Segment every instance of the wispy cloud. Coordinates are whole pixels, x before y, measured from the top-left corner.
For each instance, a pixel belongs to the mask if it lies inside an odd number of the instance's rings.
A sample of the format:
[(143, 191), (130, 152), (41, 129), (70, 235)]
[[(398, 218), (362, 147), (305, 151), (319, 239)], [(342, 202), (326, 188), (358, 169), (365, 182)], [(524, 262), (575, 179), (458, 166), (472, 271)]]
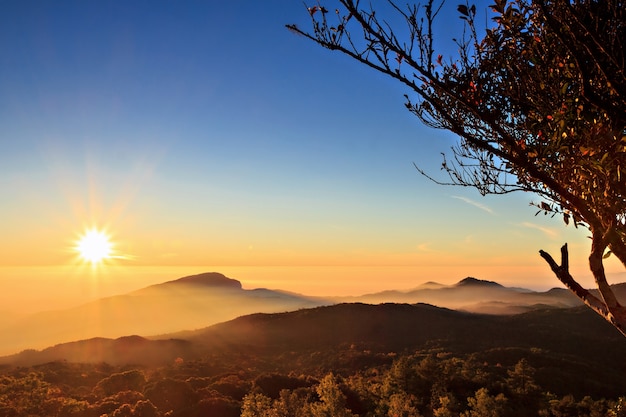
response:
[(128, 254), (115, 254), (110, 256), (109, 257), (109, 258), (114, 259), (129, 260), (133, 260), (137, 258), (137, 256)]
[(432, 248), (430, 247), (430, 243), (422, 243), (417, 246), (417, 250), (420, 252), (432, 252)]
[(529, 222), (524, 222), (520, 224), (520, 225), (524, 227), (533, 229), (541, 231), (543, 233), (549, 237), (553, 238), (557, 237), (558, 233), (553, 229), (548, 227), (540, 226), (540, 225)]
[(464, 202), (480, 209), (490, 214), (494, 214), (493, 210), (489, 207), (485, 205), (471, 199), (465, 197), (459, 196), (450, 196), (453, 198), (460, 200)]

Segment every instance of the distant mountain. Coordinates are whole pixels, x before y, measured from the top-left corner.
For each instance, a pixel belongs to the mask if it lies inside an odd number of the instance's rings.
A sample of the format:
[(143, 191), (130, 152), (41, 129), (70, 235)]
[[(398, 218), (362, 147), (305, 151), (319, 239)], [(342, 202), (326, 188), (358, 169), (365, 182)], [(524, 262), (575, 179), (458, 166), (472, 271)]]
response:
[(435, 289), (443, 287), (446, 285), (442, 284), (436, 282), (430, 281), (419, 285), (417, 288), (420, 289)]
[[(0, 355), (14, 353), (26, 349), (39, 349), (70, 341), (98, 338), (117, 338), (128, 335), (151, 336), (186, 331), (185, 336), (191, 331), (253, 313), (277, 313), (341, 303), (405, 303), (409, 304), (424, 303), (462, 311), (494, 314), (518, 314), (538, 309), (553, 308), (568, 308), (582, 305), (581, 301), (567, 290), (555, 289), (544, 292), (536, 292), (525, 289), (505, 287), (495, 282), (468, 277), (453, 285), (446, 285), (430, 282), (409, 291), (388, 291), (360, 296), (323, 299), (277, 290), (263, 289), (244, 289), (240, 281), (229, 278), (217, 272), (189, 276), (144, 288), (127, 294), (104, 298), (70, 309), (37, 313), (33, 315), (0, 321), (0, 334), (5, 335), (0, 345)], [(619, 299), (626, 300), (626, 284), (617, 284), (614, 288)]]
[(322, 305), (330, 302), (291, 293), (264, 289), (243, 290), (241, 282), (214, 272), (184, 277), (179, 279), (151, 286), (123, 295), (104, 298), (73, 308), (65, 310), (43, 312), (22, 318), (0, 327), (0, 334), (7, 335), (0, 345), (0, 354), (12, 353), (25, 349), (38, 349), (64, 342), (101, 337), (113, 338), (133, 334), (139, 334), (145, 336), (175, 332), (186, 329), (193, 330), (248, 314), (260, 312), (280, 312)]
[[(566, 308), (579, 306), (583, 304), (578, 298), (569, 291), (564, 289), (555, 289), (544, 292), (536, 292), (529, 289), (506, 287), (496, 282), (467, 277), (455, 284), (448, 286), (436, 283), (428, 283), (408, 291), (386, 291), (355, 297), (348, 297), (338, 298), (337, 302), (361, 302), (374, 304), (390, 302), (401, 303), (428, 303), (442, 307), (472, 312), (491, 314), (518, 314), (522, 312), (549, 307)], [(619, 289), (619, 285), (615, 287)]]
[(471, 277), (467, 277), (458, 282), (454, 287), (463, 287), (486, 288), (504, 288), (502, 285), (492, 281), (482, 280), (475, 278)]
[(242, 285), (240, 281), (229, 278), (220, 273), (214, 272), (205, 273), (183, 277), (175, 280), (151, 286), (147, 288), (160, 288), (184, 285), (203, 286), (215, 288), (224, 288), (238, 290), (242, 290)]

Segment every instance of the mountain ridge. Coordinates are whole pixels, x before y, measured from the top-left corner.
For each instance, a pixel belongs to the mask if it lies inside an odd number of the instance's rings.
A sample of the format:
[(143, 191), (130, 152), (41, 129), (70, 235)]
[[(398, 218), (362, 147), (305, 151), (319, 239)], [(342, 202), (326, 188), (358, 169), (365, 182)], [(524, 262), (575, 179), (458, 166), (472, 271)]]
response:
[[(149, 336), (191, 331), (253, 313), (275, 313), (343, 303), (379, 304), (384, 303), (411, 304), (426, 303), (446, 308), (469, 312), (499, 314), (518, 314), (538, 309), (551, 308), (566, 308), (579, 306), (583, 303), (567, 290), (557, 288), (544, 292), (505, 287), (495, 282), (468, 277), (451, 286), (430, 282), (409, 291), (392, 290), (355, 297), (335, 297), (331, 298), (309, 297), (301, 294), (263, 288), (244, 289), (240, 281), (226, 276), (218, 272), (206, 272), (156, 284), (125, 294), (107, 297), (69, 309), (39, 313), (4, 323), (0, 328), (0, 333), (13, 335), (0, 346), (0, 354), (9, 354), (28, 349), (43, 349), (60, 343), (97, 337), (114, 338), (135, 334), (145, 337)], [(619, 299), (626, 300), (626, 283), (613, 286)]]
[[(538, 349), (556, 357), (587, 356), (598, 362), (620, 364), (626, 348), (621, 335), (609, 324), (585, 306), (566, 309), (535, 310), (524, 314), (499, 316), (471, 313), (442, 308), (426, 304), (404, 304), (390, 303), (374, 305), (361, 303), (343, 303), (279, 313), (257, 313), (243, 316), (191, 332), (182, 337), (176, 334), (164, 335), (158, 338), (131, 336), (114, 339), (95, 338), (56, 345), (39, 351), (30, 350), (0, 358), (0, 363), (25, 366), (54, 361), (147, 365), (172, 364), (178, 357), (185, 361), (218, 355), (244, 355), (254, 362), (267, 363), (268, 358), (293, 358), (293, 362), (305, 361), (302, 366), (313, 367), (320, 366), (310, 352), (334, 352), (347, 349), (381, 354), (432, 349), (460, 353), (482, 352), (492, 349)], [(272, 360), (273, 366), (281, 368), (281, 360)], [(325, 364), (332, 370), (333, 364)]]
[[(472, 312), (498, 314), (515, 314), (535, 308), (542, 308), (543, 305), (563, 307), (573, 307), (583, 305), (582, 301), (568, 290), (539, 292), (517, 287), (506, 287), (496, 282), (467, 277), (454, 284), (448, 285), (433, 283), (426, 285), (422, 285), (410, 290), (390, 290), (351, 297), (336, 297), (335, 302), (352, 302), (377, 303), (391, 302), (404, 303), (429, 303), (439, 306)], [(488, 308), (489, 304), (496, 303), (493, 309)]]
[(454, 287), (462, 287), (466, 286), (479, 287), (501, 288), (505, 288), (504, 286), (498, 283), (493, 281), (483, 280), (472, 277), (466, 277), (454, 285)]
[(148, 287), (146, 288), (155, 287), (186, 285), (193, 285), (210, 287), (215, 288), (229, 288), (239, 290), (243, 289), (242, 283), (238, 280), (226, 277), (224, 274), (217, 272), (206, 272), (203, 273), (186, 276), (173, 280), (157, 284)]
[(0, 333), (15, 335), (0, 346), (0, 354), (7, 354), (26, 349), (40, 349), (60, 343), (97, 337), (115, 338), (131, 334), (139, 334), (144, 336), (196, 329), (251, 313), (287, 311), (331, 303), (322, 299), (272, 290), (243, 289), (240, 281), (229, 278), (219, 273), (213, 272), (188, 276), (147, 287), (124, 294), (106, 297), (68, 309), (42, 312), (24, 317), (0, 327)]

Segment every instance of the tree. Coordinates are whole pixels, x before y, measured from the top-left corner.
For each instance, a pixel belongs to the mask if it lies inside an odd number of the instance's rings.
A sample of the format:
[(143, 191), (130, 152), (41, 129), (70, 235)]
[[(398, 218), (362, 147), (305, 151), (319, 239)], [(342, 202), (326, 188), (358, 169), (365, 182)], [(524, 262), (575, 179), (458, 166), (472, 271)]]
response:
[(5, 415), (44, 415), (47, 397), (50, 384), (45, 382), (43, 373), (29, 372), (28, 374), (21, 377), (4, 376), (0, 377), (0, 411)]
[(535, 368), (532, 367), (525, 358), (523, 358), (517, 362), (513, 369), (507, 371), (508, 378), (506, 379), (507, 385), (516, 394), (524, 397), (541, 390), (534, 380)]
[(486, 388), (482, 388), (475, 392), (475, 397), (469, 397), (468, 400), (469, 410), (460, 414), (463, 417), (501, 417), (504, 413), (507, 400), (503, 394), (499, 394), (496, 396), (491, 396)]
[(146, 383), (146, 379), (144, 373), (139, 370), (129, 370), (127, 371), (113, 374), (105, 378), (98, 382), (95, 388), (96, 392), (101, 393), (106, 396), (110, 396), (123, 391), (142, 391), (144, 386)]
[(346, 408), (346, 397), (342, 391), (334, 374), (330, 373), (321, 379), (316, 389), (320, 402), (311, 404), (311, 410), (314, 417), (352, 417), (353, 415), (350, 410)]
[(170, 378), (159, 380), (145, 388), (145, 397), (161, 411), (166, 413), (169, 411), (176, 413), (193, 406), (198, 400), (197, 395), (187, 382)]
[(589, 265), (597, 285), (599, 297), (582, 287), (570, 273), (567, 244), (562, 247), (560, 265), (545, 251), (539, 251), (559, 280), (594, 310), (626, 335), (626, 309), (619, 303), (606, 279), (603, 259), (611, 253), (626, 267), (626, 9), (623, 0), (496, 0), (487, 13), (493, 18), (481, 29), (476, 6), (468, 4), (458, 5), (459, 16), (464, 22), (464, 30), (455, 40), (459, 53), (449, 59), (435, 49), (434, 34), (442, 4), (429, 0), (423, 5), (399, 6), (392, 2), (378, 10), (362, 7), (358, 0), (337, 0), (337, 8), (319, 4), (307, 8), (313, 24), (310, 32), (291, 24), (286, 27), (326, 48), (340, 52), (400, 82), (407, 88), (406, 108), (428, 126), (448, 130), (460, 137), (449, 158), (444, 155), (442, 167), (450, 180), (438, 181), (417, 167), (420, 172), (438, 183), (474, 187), (482, 194), (504, 194), (516, 191), (531, 192), (539, 196), (538, 212), (561, 216), (566, 224), (587, 228), (592, 236)]
[(448, 394), (439, 398), (439, 405), (434, 407), (433, 408), (433, 417), (449, 417), (458, 416), (459, 414), (457, 409), (458, 405), (456, 400), (452, 394)]
[(418, 410), (415, 404), (415, 399), (413, 395), (403, 392), (392, 394), (389, 398), (389, 409), (387, 413), (387, 417), (422, 417)]
[(271, 398), (261, 393), (250, 393), (243, 398), (243, 402), (241, 412), (241, 417), (271, 417), (275, 415), (273, 408), (273, 402)]

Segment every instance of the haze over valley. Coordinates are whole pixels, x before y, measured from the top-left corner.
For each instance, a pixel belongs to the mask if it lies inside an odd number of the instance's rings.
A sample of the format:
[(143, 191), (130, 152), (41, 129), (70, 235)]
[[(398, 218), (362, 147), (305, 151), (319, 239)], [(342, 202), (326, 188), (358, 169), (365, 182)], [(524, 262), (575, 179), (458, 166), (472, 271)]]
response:
[[(580, 306), (581, 302), (567, 290), (557, 288), (543, 292), (513, 287), (505, 287), (495, 282), (466, 277), (453, 285), (445, 285), (430, 281), (408, 291), (392, 290), (358, 296), (330, 297), (315, 297), (273, 289), (260, 288), (244, 289), (241, 282), (216, 272), (211, 272), (184, 277), (150, 286), (121, 295), (102, 298), (73, 308), (39, 312), (31, 315), (4, 318), (0, 333), (12, 336), (4, 338), (0, 347), (0, 355), (13, 354), (25, 349), (42, 349), (56, 344), (98, 337), (115, 338), (132, 335), (139, 335), (145, 337), (197, 329), (253, 313), (275, 313), (343, 303), (402, 303), (411, 304), (422, 303), (463, 311), (490, 314), (516, 314), (533, 310), (551, 308), (567, 308)], [(617, 289), (620, 296), (625, 288), (620, 284)]]

